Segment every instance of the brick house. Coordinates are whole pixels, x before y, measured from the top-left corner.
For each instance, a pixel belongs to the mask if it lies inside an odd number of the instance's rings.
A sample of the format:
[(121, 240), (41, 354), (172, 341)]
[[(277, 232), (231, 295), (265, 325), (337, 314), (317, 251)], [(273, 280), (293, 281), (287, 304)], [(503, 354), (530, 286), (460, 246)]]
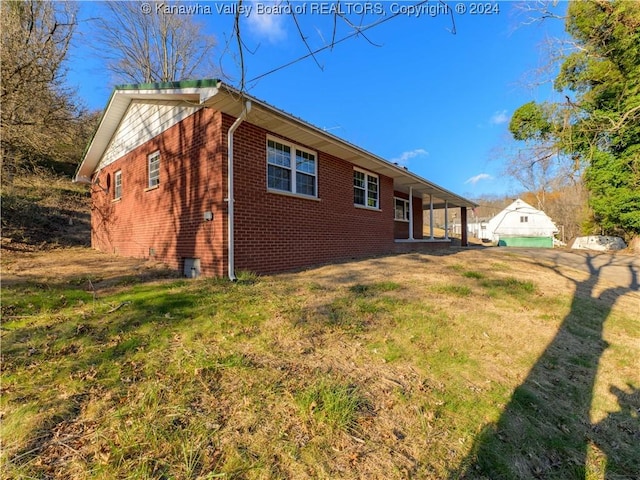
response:
[(119, 86), (115, 89), (73, 180), (92, 184), (92, 247), (119, 255), (160, 260), (190, 276), (235, 276), (235, 271), (244, 270), (263, 274), (376, 255), (448, 247), (451, 240), (434, 238), (433, 230), (423, 239), (423, 215), (437, 209), (460, 209), (460, 217), (466, 224), (466, 210), (475, 204), (379, 157), (216, 80), (193, 81)]

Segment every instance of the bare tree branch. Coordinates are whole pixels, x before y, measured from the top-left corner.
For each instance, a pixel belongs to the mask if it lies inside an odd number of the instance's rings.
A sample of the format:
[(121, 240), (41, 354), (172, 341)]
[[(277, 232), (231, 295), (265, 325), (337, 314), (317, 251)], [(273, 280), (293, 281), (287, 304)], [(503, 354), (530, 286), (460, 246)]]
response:
[(202, 25), (194, 22), (192, 16), (180, 15), (172, 10), (177, 6), (172, 2), (156, 2), (146, 3), (117, 1), (105, 3), (105, 17), (96, 21), (100, 31), (99, 54), (107, 60), (108, 67), (115, 75), (117, 81), (139, 83), (162, 82), (182, 80), (191, 78), (213, 76), (217, 70), (209, 59), (216, 44), (215, 38), (204, 34)]
[(241, 77), (240, 80), (240, 91), (243, 92), (245, 91), (245, 79), (244, 56), (244, 47), (240, 27), (240, 13), (242, 10), (242, 0), (238, 0), (238, 9), (236, 10), (234, 22), (234, 30), (235, 36), (237, 43), (239, 55), (239, 59), (241, 67), (240, 72)]
[(75, 123), (81, 111), (71, 100), (71, 92), (64, 86), (65, 72), (64, 64), (76, 25), (77, 6), (71, 2), (48, 2), (32, 0), (25, 2), (2, 2), (0, 19), (1, 45), (2, 52), (0, 69), (2, 81), (0, 85), (1, 115), (1, 142), (2, 166), (10, 182), (14, 171), (22, 165), (53, 154), (72, 141), (76, 130)]
[[(292, 8), (292, 14), (291, 14), (299, 35), (309, 53), (314, 60), (316, 64), (321, 71), (325, 69), (323, 67), (319, 62), (316, 57), (307, 41), (307, 37), (303, 33), (295, 13)], [(287, 5), (291, 5), (290, 1), (287, 0)]]
[[(334, 8), (333, 21), (332, 38), (331, 42), (313, 50), (311, 50), (309, 45), (305, 42), (308, 52), (297, 58), (250, 79), (249, 82), (253, 82), (263, 78), (285, 68), (311, 57), (318, 63), (315, 56), (319, 53), (326, 50), (331, 50), (337, 45), (358, 36), (362, 36), (365, 40), (373, 45), (378, 46), (365, 36), (364, 32), (368, 31), (401, 15), (401, 10), (391, 15), (381, 15), (374, 21), (366, 25), (361, 26), (357, 26), (352, 22), (345, 19), (344, 15), (340, 13), (339, 4), (341, 2), (337, 1)], [(337, 18), (342, 18), (349, 27), (350, 33), (336, 40), (337, 32)], [(416, 8), (428, 2), (428, 0), (422, 0), (412, 5)], [(455, 33), (455, 23), (453, 19), (453, 12), (450, 8), (453, 28), (453, 33)], [(243, 71), (242, 76), (244, 76), (245, 65), (243, 60), (239, 67)], [(306, 35), (299, 28), (299, 33), (302, 39), (306, 39)], [(446, 5), (441, 0), (441, 4)]]

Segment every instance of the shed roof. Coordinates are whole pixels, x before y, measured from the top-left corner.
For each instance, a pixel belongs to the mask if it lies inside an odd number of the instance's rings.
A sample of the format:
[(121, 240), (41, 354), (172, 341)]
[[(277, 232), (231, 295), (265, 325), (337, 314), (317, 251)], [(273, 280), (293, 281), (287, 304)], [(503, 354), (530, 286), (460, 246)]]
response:
[[(557, 227), (549, 216), (541, 210), (535, 208), (529, 204), (518, 198), (508, 206), (489, 220), (489, 229), (496, 234), (508, 234), (532, 232), (539, 236), (543, 236), (550, 235), (557, 231)], [(522, 222), (521, 217), (528, 217), (526, 222)]]
[(88, 182), (98, 166), (132, 101), (180, 101), (188, 104), (211, 108), (237, 118), (241, 113), (247, 100), (253, 104), (246, 121), (317, 150), (330, 154), (373, 172), (393, 178), (394, 189), (407, 193), (412, 187), (414, 196), (421, 196), (426, 205), (432, 200), (435, 207), (443, 207), (445, 202), (451, 207), (475, 207), (477, 204), (429, 181), (409, 171), (405, 168), (390, 162), (351, 143), (258, 99), (227, 85), (216, 79), (190, 81), (120, 85), (115, 88), (108, 102), (97, 129), (86, 150), (83, 160), (76, 173), (75, 180)]

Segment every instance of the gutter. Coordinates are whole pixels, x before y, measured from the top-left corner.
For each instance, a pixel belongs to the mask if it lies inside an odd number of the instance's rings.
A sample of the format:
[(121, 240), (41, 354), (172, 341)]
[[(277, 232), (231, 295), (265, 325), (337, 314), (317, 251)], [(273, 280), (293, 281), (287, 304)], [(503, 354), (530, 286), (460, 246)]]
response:
[[(372, 160), (380, 166), (389, 169), (398, 173), (404, 177), (409, 177), (416, 181), (419, 186), (426, 186), (436, 192), (443, 200), (447, 199), (452, 203), (462, 207), (473, 208), (478, 206), (478, 204), (462, 197), (409, 171), (355, 145), (331, 133), (321, 129), (291, 114), (281, 110), (261, 100), (254, 97), (250, 97), (252, 102), (258, 107), (267, 111), (268, 114), (277, 116), (289, 123), (296, 128), (300, 128), (307, 129), (307, 131), (321, 137), (323, 141), (329, 140), (351, 150), (357, 156), (363, 156), (368, 159)], [(219, 88), (234, 96), (242, 96), (242, 92), (226, 84), (222, 84)], [(376, 170), (371, 170), (377, 173), (382, 173)]]
[(227, 138), (228, 168), (227, 176), (228, 182), (228, 197), (225, 199), (228, 203), (228, 276), (230, 281), (236, 281), (234, 259), (234, 186), (233, 181), (234, 177), (233, 168), (233, 136), (235, 131), (245, 119), (251, 108), (251, 101), (246, 100), (244, 109), (240, 115), (231, 126), (228, 131)]

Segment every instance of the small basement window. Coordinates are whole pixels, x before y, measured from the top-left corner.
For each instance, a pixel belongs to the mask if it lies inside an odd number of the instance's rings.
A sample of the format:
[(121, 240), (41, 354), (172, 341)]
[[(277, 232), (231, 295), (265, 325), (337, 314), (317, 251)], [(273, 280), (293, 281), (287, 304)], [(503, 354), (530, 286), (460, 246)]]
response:
[(198, 278), (201, 274), (201, 262), (199, 258), (184, 258), (184, 268), (183, 272), (185, 277), (190, 278)]

